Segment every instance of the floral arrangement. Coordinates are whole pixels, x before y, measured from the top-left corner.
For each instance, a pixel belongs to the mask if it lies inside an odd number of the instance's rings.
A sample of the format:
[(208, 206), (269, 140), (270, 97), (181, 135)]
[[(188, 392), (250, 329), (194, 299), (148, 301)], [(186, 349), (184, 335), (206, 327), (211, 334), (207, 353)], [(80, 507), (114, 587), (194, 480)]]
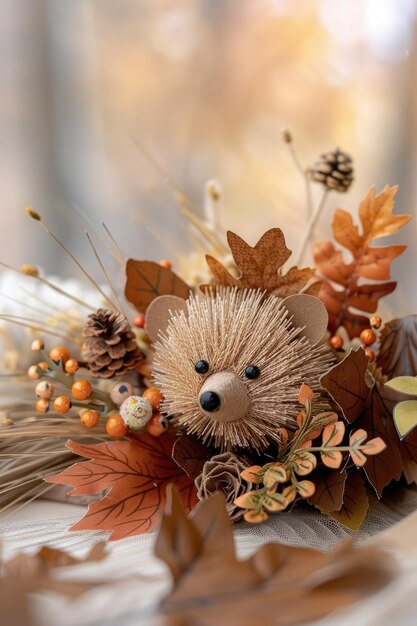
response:
[[(253, 247), (232, 231), (227, 233), (228, 249), (218, 234), (193, 214), (190, 220), (207, 240), (207, 272), (192, 283), (175, 274), (169, 261), (126, 260), (124, 296), (116, 289), (90, 237), (89, 241), (109, 288), (99, 286), (31, 207), (26, 213), (52, 236), (100, 293), (102, 305), (89, 311), (79, 326), (41, 325), (21, 316), (3, 316), (7, 321), (29, 326), (38, 336), (31, 342), (35, 361), (27, 373), (35, 394), (22, 405), (8, 406), (0, 433), (0, 446), (16, 472), (0, 495), (0, 505), (35, 496), (57, 484), (71, 486), (71, 494), (91, 497), (87, 513), (72, 528), (108, 530), (115, 539), (146, 532), (155, 526), (165, 505), (167, 485), (175, 484), (185, 512), (220, 490), (224, 494), (229, 518), (257, 524), (302, 502), (356, 530), (367, 512), (369, 489), (381, 499), (384, 488), (403, 477), (414, 480), (417, 457), (417, 361), (414, 343), (408, 339), (414, 333), (415, 317), (383, 322), (378, 313), (379, 300), (393, 291), (397, 283), (389, 282), (391, 262), (406, 249), (402, 245), (375, 246), (373, 241), (396, 233), (411, 218), (393, 213), (396, 187), (386, 187), (378, 194), (372, 188), (359, 206), (360, 229), (349, 212), (337, 208), (332, 225), (334, 241), (313, 243), (315, 268), (299, 267), (329, 191), (346, 192), (353, 179), (352, 159), (339, 149), (323, 155), (317, 164), (305, 172), (306, 180), (323, 186), (323, 200), (312, 212), (297, 264), (284, 269), (292, 254), (279, 227), (268, 230)], [(35, 457), (34, 489), (7, 500), (25, 472), (23, 460), (28, 453)], [(25, 266), (23, 273), (74, 300), (65, 290), (41, 277), (35, 266)], [(45, 348), (47, 332), (67, 340)], [(285, 130), (284, 140), (292, 145), (292, 136)], [(136, 314), (124, 313), (128, 302)], [(124, 256), (112, 239), (119, 258)], [(35, 442), (32, 452), (26, 441)]]

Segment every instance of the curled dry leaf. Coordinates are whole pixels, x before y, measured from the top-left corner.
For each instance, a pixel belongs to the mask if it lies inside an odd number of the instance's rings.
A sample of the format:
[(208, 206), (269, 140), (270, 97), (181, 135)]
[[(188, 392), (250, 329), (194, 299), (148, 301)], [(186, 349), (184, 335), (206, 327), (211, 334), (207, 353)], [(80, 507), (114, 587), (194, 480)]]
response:
[(147, 308), (152, 301), (159, 296), (164, 295), (174, 295), (184, 299), (188, 298), (190, 291), (190, 287), (183, 281), (171, 270), (151, 261), (140, 261), (129, 259), (126, 264), (126, 274), (125, 297), (139, 312), (145, 313)]
[(159, 520), (161, 507), (165, 502), (166, 485), (174, 482), (178, 487), (185, 507), (190, 511), (197, 501), (195, 484), (171, 458), (175, 436), (168, 432), (158, 438), (144, 434), (132, 441), (114, 441), (90, 445), (69, 441), (66, 445), (77, 454), (92, 460), (78, 462), (61, 473), (47, 478), (47, 482), (73, 486), (70, 495), (90, 495), (105, 490), (109, 490), (100, 501), (90, 504), (86, 515), (78, 522), (72, 526), (71, 530), (104, 530), (111, 531), (111, 540), (144, 533), (153, 528)]
[[(227, 234), (228, 243), (235, 262), (240, 272), (239, 276), (232, 276), (222, 264), (214, 258), (208, 255), (206, 259), (214, 279), (215, 286), (226, 287), (252, 288), (265, 290), (266, 293), (275, 295), (283, 298), (300, 292), (314, 275), (316, 270), (309, 268), (299, 269), (294, 266), (284, 275), (281, 268), (291, 255), (291, 251), (287, 248), (282, 230), (278, 228), (274, 228), (267, 231), (253, 248), (237, 235), (230, 231)], [(204, 284), (201, 288), (204, 292), (211, 287)]]
[(356, 548), (349, 542), (328, 553), (280, 545), (276, 543), (264, 545), (249, 559), (241, 561), (236, 556), (231, 526), (227, 517), (222, 496), (218, 494), (199, 504), (188, 519), (174, 489), (168, 498), (168, 506), (162, 522), (155, 549), (156, 555), (166, 563), (171, 570), (174, 582), (173, 589), (161, 602), (160, 615), (165, 625), (190, 624), (197, 626), (236, 626), (252, 626), (255, 622), (266, 626), (289, 626), (320, 618), (343, 606), (359, 600), (387, 583), (392, 575), (391, 559), (377, 548)]
[[(359, 207), (359, 215), (362, 227), (361, 233), (353, 222), (351, 214), (338, 208), (335, 212), (332, 227), (334, 239), (351, 253), (353, 260), (349, 263), (344, 262), (342, 252), (334, 247), (333, 243), (328, 241), (314, 244), (313, 252), (314, 260), (319, 271), (325, 279), (319, 296), (325, 304), (329, 314), (329, 329), (332, 334), (341, 326), (345, 326), (350, 338), (359, 336), (360, 332), (369, 325), (368, 317), (352, 312), (352, 308), (368, 313), (374, 313), (377, 309), (379, 299), (391, 293), (396, 287), (396, 282), (380, 282), (390, 278), (390, 263), (405, 250), (406, 246), (371, 247), (371, 243), (376, 239), (394, 234), (412, 218), (407, 215), (393, 215), (394, 200), (398, 187), (387, 187), (375, 196), (375, 189), (371, 188)], [(379, 281), (364, 285), (363, 279)]]
[(337, 470), (329, 471), (323, 468), (315, 472), (311, 479), (315, 485), (315, 493), (307, 500), (322, 512), (328, 514), (335, 511), (339, 511), (342, 507), (344, 500), (345, 485), (347, 477), (346, 471), (339, 471)]

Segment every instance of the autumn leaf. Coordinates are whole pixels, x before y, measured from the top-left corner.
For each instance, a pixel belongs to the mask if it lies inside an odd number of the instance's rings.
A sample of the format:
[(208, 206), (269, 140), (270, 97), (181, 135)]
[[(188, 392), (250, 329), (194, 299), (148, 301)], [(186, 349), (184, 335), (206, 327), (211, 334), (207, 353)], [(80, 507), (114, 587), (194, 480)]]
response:
[(190, 287), (183, 281), (170, 269), (163, 267), (157, 263), (149, 261), (140, 261), (129, 259), (126, 264), (126, 274), (125, 297), (139, 312), (145, 313), (147, 308), (152, 301), (159, 296), (164, 295), (174, 295), (184, 299), (188, 298), (190, 291)]
[[(328, 241), (316, 243), (313, 249), (314, 260), (324, 280), (319, 296), (326, 305), (329, 315), (329, 329), (333, 334), (339, 326), (344, 326), (351, 338), (359, 335), (361, 331), (370, 324), (367, 318), (352, 311), (352, 308), (368, 313), (374, 313), (377, 309), (379, 300), (393, 291), (396, 286), (396, 282), (380, 282), (390, 279), (390, 266), (392, 261), (404, 252), (406, 246), (397, 245), (378, 247), (371, 247), (372, 242), (379, 238), (394, 234), (412, 218), (406, 215), (393, 215), (394, 201), (398, 186), (387, 186), (377, 195), (372, 187), (358, 208), (362, 229), (361, 234), (349, 213), (341, 209), (335, 211), (332, 226), (334, 239), (351, 253), (352, 259), (349, 263), (344, 262), (344, 254)], [(363, 283), (364, 279), (376, 281), (370, 284)]]
[(314, 473), (311, 478), (315, 485), (315, 493), (307, 500), (322, 512), (327, 514), (335, 511), (339, 511), (343, 505), (345, 486), (347, 476), (346, 471), (335, 470), (329, 471), (322, 467)]
[[(383, 397), (378, 384), (373, 384), (372, 388), (368, 387), (367, 378), (368, 361), (363, 349), (359, 347), (356, 351), (352, 350), (347, 356), (320, 379), (321, 384), (339, 406), (347, 422), (355, 425), (355, 430), (363, 429), (370, 440), (380, 438), (386, 447), (377, 454), (367, 457), (363, 469), (369, 481), (373, 486), (378, 497), (382, 496), (383, 489), (393, 480), (398, 480), (402, 472), (402, 457), (400, 451), (400, 442), (395, 430), (391, 428), (393, 403), (387, 398)], [(353, 460), (358, 463), (361, 454), (357, 453)], [(378, 443), (378, 450), (383, 446)]]
[[(237, 235), (230, 231), (227, 234), (228, 243), (237, 267), (240, 272), (238, 276), (234, 276), (216, 259), (208, 255), (206, 259), (214, 279), (215, 286), (264, 289), (268, 294), (273, 294), (282, 298), (300, 292), (314, 275), (316, 270), (309, 268), (299, 269), (295, 267), (290, 268), (286, 274), (282, 274), (282, 267), (291, 255), (291, 251), (287, 248), (282, 230), (278, 228), (274, 228), (267, 231), (253, 248)], [(204, 284), (201, 288), (204, 292), (211, 287)]]
[(175, 489), (168, 496), (167, 511), (164, 515), (155, 547), (155, 554), (167, 564), (173, 576), (173, 588), (161, 602), (160, 616), (166, 626), (181, 624), (236, 626), (250, 626), (258, 622), (266, 626), (289, 626), (320, 618), (371, 593), (388, 582), (391, 576), (391, 559), (376, 547), (356, 548), (349, 541), (336, 550), (325, 553), (314, 550), (286, 546), (276, 543), (262, 545), (249, 560), (237, 560), (231, 525), (226, 512), (224, 497), (219, 493), (200, 503), (189, 517), (185, 515)]
[(382, 370), (387, 377), (392, 378), (399, 376), (417, 376), (417, 315), (411, 315), (401, 318), (392, 320), (384, 324), (380, 338), (380, 347), (377, 359), (377, 364)]
[(366, 375), (369, 361), (363, 349), (359, 348), (356, 350), (351, 350), (347, 356), (340, 362), (329, 370), (320, 380), (321, 385), (325, 388), (332, 398), (340, 407), (347, 422), (352, 423), (360, 416), (366, 404), (370, 389), (367, 383)]
[(105, 530), (112, 531), (111, 540), (144, 533), (153, 528), (159, 520), (161, 511), (165, 503), (166, 485), (174, 482), (178, 487), (185, 507), (190, 511), (197, 502), (195, 484), (171, 458), (175, 436), (168, 432), (159, 438), (144, 434), (130, 441), (113, 441), (90, 445), (69, 441), (66, 445), (77, 454), (92, 460), (79, 462), (55, 476), (49, 476), (46, 480), (51, 483), (69, 485), (73, 487), (69, 495), (89, 495), (108, 489), (108, 493), (99, 501), (90, 504), (86, 516), (72, 526), (71, 530)]
[(343, 503), (338, 511), (329, 511), (328, 514), (334, 519), (352, 530), (357, 530), (361, 525), (366, 515), (369, 505), (369, 500), (365, 484), (363, 478), (359, 472), (355, 471), (348, 474), (343, 496)]
[(188, 476), (194, 480), (202, 471), (206, 460), (210, 459), (216, 452), (208, 447), (203, 445), (197, 437), (183, 433), (175, 441), (172, 451), (172, 457), (179, 467), (181, 467)]

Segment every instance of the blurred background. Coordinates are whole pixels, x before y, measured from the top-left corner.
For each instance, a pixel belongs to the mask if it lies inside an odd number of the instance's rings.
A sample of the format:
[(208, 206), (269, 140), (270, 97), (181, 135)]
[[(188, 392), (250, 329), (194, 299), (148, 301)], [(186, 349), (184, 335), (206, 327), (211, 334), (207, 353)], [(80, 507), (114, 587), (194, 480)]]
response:
[[(283, 126), (290, 128), (302, 166), (312, 164), (322, 152), (338, 146), (353, 155), (356, 180), (347, 194), (331, 193), (314, 238), (329, 237), (333, 208), (344, 207), (356, 215), (357, 205), (370, 186), (400, 183), (396, 212), (415, 214), (417, 190), (416, 164), (417, 156), (416, 58), (417, 4), (413, 0), (110, 0), (0, 0), (0, 212), (0, 258), (11, 264), (34, 263), (47, 272), (73, 276), (76, 270), (43, 231), (24, 216), (23, 208), (30, 204), (88, 267), (93, 261), (83, 233), (86, 227), (82, 214), (98, 229), (104, 220), (126, 255), (157, 260), (193, 250), (176, 195), (163, 179), (167, 176), (194, 202), (196, 213), (204, 213), (204, 183), (214, 177), (223, 188), (219, 217), (222, 229), (231, 228), (254, 244), (265, 229), (280, 225), (285, 231), (289, 247), (296, 251), (307, 221), (304, 183), (280, 134)], [(397, 292), (385, 300), (397, 316), (417, 311), (417, 294), (407, 292), (407, 274), (415, 280), (416, 225), (413, 221), (394, 241), (408, 243), (412, 248), (394, 263), (394, 279), (404, 278)]]

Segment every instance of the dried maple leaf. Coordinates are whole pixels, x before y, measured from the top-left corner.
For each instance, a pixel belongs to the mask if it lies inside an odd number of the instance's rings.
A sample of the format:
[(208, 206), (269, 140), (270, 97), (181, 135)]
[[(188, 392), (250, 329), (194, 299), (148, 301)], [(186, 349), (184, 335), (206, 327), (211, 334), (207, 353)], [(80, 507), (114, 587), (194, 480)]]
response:
[[(316, 270), (309, 268), (299, 269), (295, 267), (290, 268), (286, 274), (282, 274), (282, 267), (291, 255), (291, 251), (287, 248), (282, 230), (278, 228), (274, 228), (267, 231), (253, 248), (237, 235), (230, 231), (226, 235), (235, 262), (240, 272), (239, 276), (232, 276), (226, 268), (216, 259), (207, 254), (206, 258), (208, 265), (213, 275), (215, 286), (224, 287), (255, 288), (264, 290), (269, 294), (273, 294), (282, 298), (300, 292), (314, 275)], [(200, 289), (205, 290), (210, 287), (204, 284)]]
[(190, 511), (197, 502), (196, 490), (193, 482), (171, 458), (175, 436), (168, 432), (159, 438), (144, 434), (132, 441), (115, 441), (89, 445), (68, 441), (67, 446), (76, 453), (91, 460), (78, 462), (58, 475), (47, 477), (47, 482), (74, 486), (69, 495), (88, 495), (97, 493), (105, 489), (110, 490), (100, 501), (90, 504), (86, 515), (78, 522), (72, 526), (70, 530), (105, 530), (112, 531), (111, 540), (144, 533), (153, 528), (158, 521), (165, 502), (166, 485), (173, 482), (178, 486), (185, 507)]
[(154, 553), (167, 564), (171, 571), (174, 582), (173, 589), (161, 603), (160, 614), (166, 625), (189, 624), (196, 626), (232, 625), (251, 626), (255, 623), (261, 623), (265, 626), (289, 626), (320, 618), (341, 607), (356, 601), (386, 584), (392, 575), (391, 559), (378, 548), (355, 548), (349, 541), (336, 550), (326, 553), (308, 549), (285, 546), (276, 543), (263, 545), (251, 558), (241, 561), (237, 559), (231, 526), (227, 515), (223, 496), (218, 493), (200, 504), (187, 519), (174, 489), (168, 500), (168, 509), (163, 518)]
[(147, 308), (152, 301), (159, 296), (164, 295), (174, 295), (185, 299), (189, 297), (190, 287), (183, 281), (171, 270), (151, 261), (141, 261), (129, 259), (126, 264), (126, 274), (125, 297), (139, 312), (145, 313)]
[(349, 251), (353, 257), (351, 263), (344, 263), (343, 253), (328, 241), (315, 244), (313, 250), (314, 260), (318, 269), (326, 281), (324, 281), (319, 296), (326, 305), (329, 315), (329, 330), (334, 333), (339, 326), (344, 326), (351, 338), (359, 335), (361, 331), (369, 325), (368, 318), (351, 311), (351, 307), (367, 313), (374, 313), (377, 309), (379, 299), (391, 293), (397, 287), (395, 282), (364, 284), (363, 279), (382, 281), (390, 279), (390, 263), (405, 250), (406, 246), (397, 246), (371, 247), (371, 243), (376, 239), (395, 233), (412, 218), (406, 215), (393, 215), (394, 199), (398, 186), (386, 187), (376, 196), (375, 189), (371, 188), (359, 207), (359, 215), (362, 227), (362, 234), (354, 224), (351, 215), (340, 208), (335, 211), (332, 227), (334, 239)]

